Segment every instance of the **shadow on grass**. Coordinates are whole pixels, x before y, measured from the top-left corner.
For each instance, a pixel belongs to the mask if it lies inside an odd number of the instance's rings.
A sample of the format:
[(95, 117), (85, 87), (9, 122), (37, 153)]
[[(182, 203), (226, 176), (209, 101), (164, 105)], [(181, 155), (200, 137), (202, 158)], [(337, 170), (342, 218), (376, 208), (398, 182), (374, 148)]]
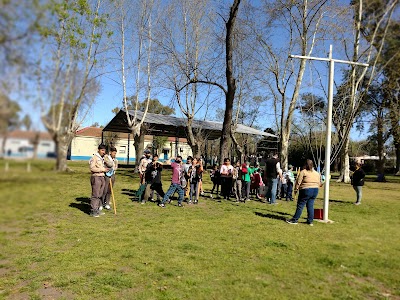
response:
[[(287, 218), (281, 215), (279, 215), (268, 213), (255, 212), (255, 215), (266, 218), (274, 219), (279, 220), (283, 220), (284, 222)], [(290, 214), (286, 214), (284, 215), (288, 215)], [(283, 214), (282, 212), (281, 214)]]
[(350, 201), (349, 203), (349, 201), (339, 200), (331, 200), (330, 198), (329, 202), (336, 203), (349, 204), (349, 205), (354, 203)]
[(122, 193), (121, 194), (129, 196), (129, 198), (131, 201), (132, 202), (139, 202), (139, 200), (136, 194), (137, 192), (137, 190), (127, 189), (122, 189)]
[(91, 211), (90, 200), (90, 198), (86, 197), (78, 197), (74, 199), (79, 203), (74, 202), (70, 203), (69, 207), (71, 207), (76, 208), (89, 215)]

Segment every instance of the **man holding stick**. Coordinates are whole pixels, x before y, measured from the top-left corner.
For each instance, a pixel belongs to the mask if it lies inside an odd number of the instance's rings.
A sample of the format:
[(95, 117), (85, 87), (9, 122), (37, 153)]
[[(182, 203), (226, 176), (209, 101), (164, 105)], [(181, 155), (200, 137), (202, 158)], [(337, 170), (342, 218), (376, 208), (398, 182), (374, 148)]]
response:
[(102, 205), (102, 200), (104, 192), (105, 186), (105, 172), (109, 172), (109, 169), (105, 167), (104, 162), (104, 157), (106, 150), (106, 146), (101, 143), (98, 147), (98, 152), (89, 160), (89, 164), (91, 173), (90, 183), (91, 181), (92, 192), (90, 201), (91, 209), (91, 216), (96, 217), (100, 217), (100, 208)]
[[(110, 169), (105, 175), (105, 187), (103, 197), (103, 205), (105, 209), (109, 210), (111, 209), (110, 205), (111, 189), (114, 186), (115, 182), (115, 173), (118, 168), (118, 161), (116, 158), (117, 150), (113, 145), (110, 149), (109, 154), (105, 155), (104, 159), (106, 166), (110, 168)], [(110, 183), (111, 180), (111, 185)]]

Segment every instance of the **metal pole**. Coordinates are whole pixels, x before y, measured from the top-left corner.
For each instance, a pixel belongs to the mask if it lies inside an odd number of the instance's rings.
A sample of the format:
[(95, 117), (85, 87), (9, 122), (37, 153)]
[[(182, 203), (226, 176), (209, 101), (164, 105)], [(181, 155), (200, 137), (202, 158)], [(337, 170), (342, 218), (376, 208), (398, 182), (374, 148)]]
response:
[(130, 155), (130, 133), (128, 133), (128, 138), (127, 153), (127, 165), (129, 165)]
[(178, 143), (179, 139), (176, 135), (175, 140), (175, 156), (176, 158), (179, 154), (178, 147)]
[(324, 61), (329, 61), (329, 72), (328, 95), (328, 100), (327, 123), (326, 129), (325, 160), (325, 177), (326, 175), (324, 190), (324, 206), (323, 221), (328, 222), (332, 222), (328, 219), (329, 207), (329, 197), (330, 175), (330, 168), (331, 160), (330, 162), (331, 152), (331, 137), (332, 121), (333, 99), (334, 77), (334, 64), (335, 62), (368, 67), (370, 64), (333, 59), (332, 56), (332, 45), (330, 45), (329, 58), (321, 58), (315, 57), (294, 55), (290, 55), (291, 58), (297, 58), (313, 60)]
[(335, 63), (332, 59), (332, 45), (330, 45), (329, 58), (329, 74), (328, 97), (328, 107), (327, 116), (326, 135), (325, 158), (325, 175), (324, 196), (323, 219), (326, 223), (328, 221), (329, 205), (329, 193), (330, 181), (331, 147), (331, 141), (332, 119), (333, 100), (334, 76), (334, 63)]

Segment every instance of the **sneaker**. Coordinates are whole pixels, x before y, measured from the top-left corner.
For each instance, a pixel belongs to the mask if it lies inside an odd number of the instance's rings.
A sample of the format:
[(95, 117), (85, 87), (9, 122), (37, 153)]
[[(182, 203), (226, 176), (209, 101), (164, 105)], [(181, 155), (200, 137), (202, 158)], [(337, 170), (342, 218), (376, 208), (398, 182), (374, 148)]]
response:
[(195, 199), (194, 204), (198, 204), (198, 200), (196, 200)]
[(165, 205), (162, 203), (157, 206), (164, 208), (165, 208)]
[(180, 203), (178, 203), (178, 207), (185, 207)]
[(200, 193), (201, 196), (205, 196), (205, 193), (203, 192)]
[(213, 195), (211, 194), (210, 193), (210, 198), (213, 199)]
[(293, 220), (294, 219), (288, 219), (285, 221), (289, 224), (293, 224), (294, 225), (298, 224), (298, 222)]
[(105, 205), (105, 209), (110, 210), (111, 209), (110, 205)]
[(192, 204), (192, 202), (193, 201), (189, 200), (188, 204)]
[(360, 202), (355, 202), (354, 205), (360, 205), (362, 203)]
[(90, 216), (93, 217), (99, 217), (99, 214), (97, 213), (91, 213)]
[(141, 200), (141, 204), (144, 204), (147, 203), (143, 200), (142, 202)]
[(99, 211), (103, 210), (103, 206), (100, 206), (99, 209)]
[(307, 223), (307, 225), (312, 226), (314, 226), (313, 223)]

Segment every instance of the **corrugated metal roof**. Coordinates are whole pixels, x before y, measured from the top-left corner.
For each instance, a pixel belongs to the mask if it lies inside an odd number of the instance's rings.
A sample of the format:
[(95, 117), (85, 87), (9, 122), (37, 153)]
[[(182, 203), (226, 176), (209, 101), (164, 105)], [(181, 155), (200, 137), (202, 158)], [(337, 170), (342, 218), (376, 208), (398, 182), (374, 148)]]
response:
[[(180, 118), (173, 116), (163, 115), (159, 114), (147, 113), (144, 121), (149, 125), (150, 130), (149, 134), (158, 135), (162, 135), (182, 137), (186, 137), (187, 118)], [(214, 139), (219, 138), (222, 130), (223, 122), (211, 121), (193, 120), (193, 128), (205, 131), (205, 135), (207, 135), (208, 139)], [(124, 110), (120, 110), (118, 114), (106, 125), (103, 131), (124, 132), (130, 132), (126, 118), (126, 114)], [(276, 136), (239, 123), (235, 131), (239, 133), (277, 138)], [(141, 120), (143, 116), (143, 112), (137, 110), (136, 115), (137, 120)], [(130, 116), (134, 117), (134, 110), (129, 111)]]

